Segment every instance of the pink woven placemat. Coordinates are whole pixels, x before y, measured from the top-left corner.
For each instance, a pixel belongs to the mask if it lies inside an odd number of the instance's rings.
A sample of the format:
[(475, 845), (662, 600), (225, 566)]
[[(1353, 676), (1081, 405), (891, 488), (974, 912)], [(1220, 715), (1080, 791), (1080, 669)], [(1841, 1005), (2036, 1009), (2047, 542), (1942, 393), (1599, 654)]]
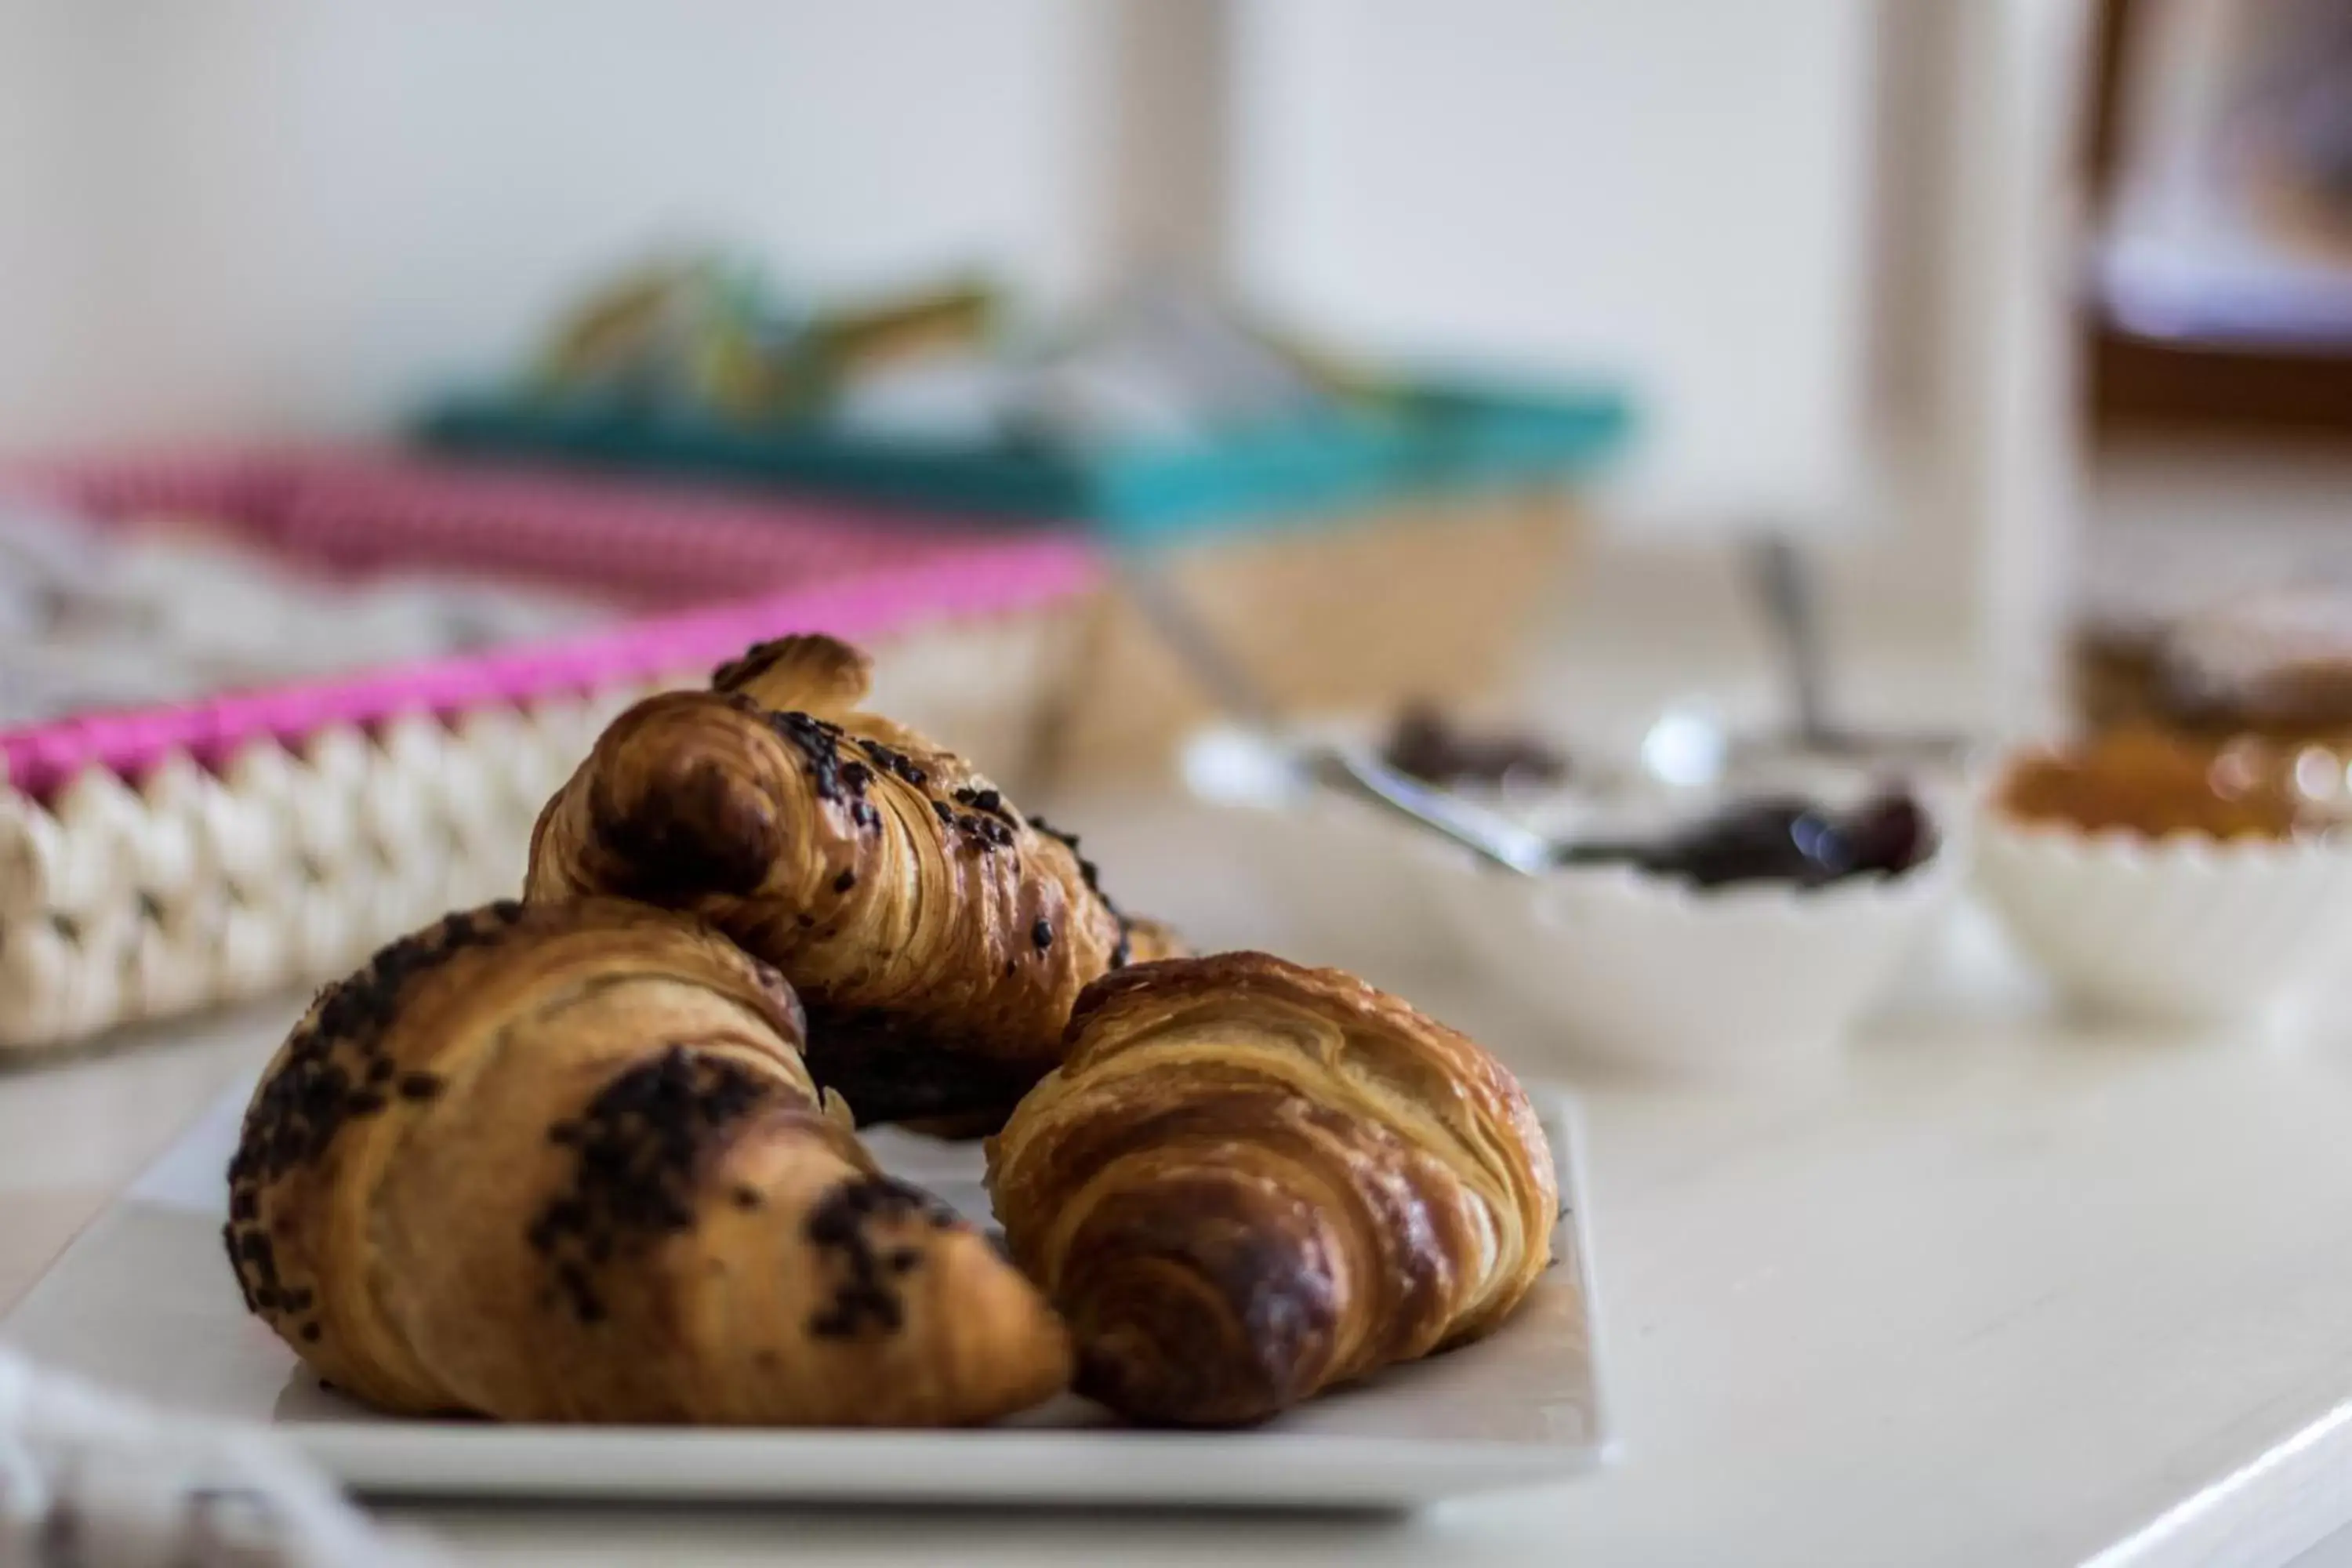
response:
[(136, 778), (174, 752), (213, 766), (257, 737), (292, 743), (329, 724), (375, 725), (404, 711), (443, 714), (639, 681), (731, 658), (752, 642), (798, 630), (873, 638), (933, 619), (1000, 615), (1039, 606), (1083, 591), (1098, 580), (1094, 552), (1073, 535), (1046, 531), (987, 535), (962, 526), (726, 490), (622, 481), (544, 469), (427, 463), (374, 451), (173, 456), (47, 465), (11, 471), (7, 482), (100, 519), (172, 512), (204, 516), (285, 555), (342, 571), (401, 564), (510, 572), (596, 588), (666, 612), (582, 637), (219, 697), (191, 704), (83, 715), (0, 732), (0, 758), (15, 788), (43, 796), (91, 765)]
[(547, 467), (432, 461), (373, 448), (331, 448), (280, 452), (194, 453), (28, 466), (5, 476), (14, 483), (87, 515), (114, 521), (173, 512), (223, 523), (262, 547), (313, 566), (354, 573), (417, 564), (516, 574), (594, 589), (645, 606), (677, 606), (914, 562), (1008, 536), (955, 518), (875, 510), (753, 490), (622, 478)]

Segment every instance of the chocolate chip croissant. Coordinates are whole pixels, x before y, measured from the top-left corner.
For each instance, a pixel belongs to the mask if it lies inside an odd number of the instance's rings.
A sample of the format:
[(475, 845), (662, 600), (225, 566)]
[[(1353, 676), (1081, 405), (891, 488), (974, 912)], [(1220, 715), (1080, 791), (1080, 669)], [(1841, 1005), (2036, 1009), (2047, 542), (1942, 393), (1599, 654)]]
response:
[(1232, 953), (1135, 966), (1091, 985), (1075, 1011), (1066, 1063), (1035, 1089), (989, 1146), (989, 1189), (1014, 1256), (1065, 1314), (1079, 1347), (1078, 1391), (1141, 1420), (1200, 1425), (1255, 1422), (1339, 1383), (1488, 1333), (1512, 1312), (1547, 1265), (1559, 1194), (1547, 1142), (1516, 1079), (1475, 1043), (1340, 971), (1304, 969), (1262, 953)]
[(979, 1116), (990, 1127), (1059, 1058), (1063, 1027), (1081, 987), (1129, 960), (1174, 951), (1159, 928), (1121, 917), (1069, 838), (1021, 814), (966, 763), (886, 719), (856, 710), (869, 682), (866, 656), (827, 637), (795, 637), (763, 645), (716, 673), (713, 691), (656, 695), (620, 716), (540, 818), (533, 839), (526, 897), (537, 901), (604, 892), (698, 913), (787, 976), (809, 1007), (812, 1072), (870, 1121)]
[(782, 978), (696, 921), (615, 900), (554, 906), (499, 905), (457, 915), (382, 951), (364, 970), (325, 990), (271, 1063), (252, 1100), (232, 1165), (226, 1241), (244, 1299), (320, 1375), (396, 1413), (469, 1412), (509, 1420), (906, 1426), (974, 1423), (1036, 1403), (1062, 1386), (1068, 1368), (1066, 1335), (1045, 1303), (984, 1237), (918, 1190), (881, 1174), (841, 1117), (823, 1109), (802, 1060), (800, 1008)]

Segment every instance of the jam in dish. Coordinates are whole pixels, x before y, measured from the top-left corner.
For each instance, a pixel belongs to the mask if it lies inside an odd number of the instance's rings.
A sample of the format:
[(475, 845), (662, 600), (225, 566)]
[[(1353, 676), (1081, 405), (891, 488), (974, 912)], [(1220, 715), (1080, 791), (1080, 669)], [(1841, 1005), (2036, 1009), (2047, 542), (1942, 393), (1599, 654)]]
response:
[(2284, 838), (2328, 825), (2334, 819), (2295, 789), (2293, 760), (2252, 738), (2218, 745), (2149, 729), (2116, 730), (2074, 750), (2032, 755), (2011, 765), (1999, 793), (2000, 808), (2017, 820), (2060, 824), (2087, 832), (2121, 831), (2150, 837), (2186, 835), (2220, 838)]
[(1935, 853), (1936, 836), (1924, 809), (1909, 795), (1890, 791), (1846, 813), (1798, 798), (1769, 798), (1741, 802), (1680, 831), (1647, 841), (1571, 842), (1559, 847), (1558, 865), (1625, 864), (1656, 875), (1680, 878), (1705, 889), (1742, 882), (1780, 881), (1812, 888), (1855, 877), (1898, 875), (1919, 865)]
[(1562, 782), (1570, 770), (1563, 754), (1531, 737), (1504, 733), (1472, 733), (1456, 727), (1433, 707), (1418, 702), (1401, 713), (1383, 749), (1382, 761), (1402, 773), (1441, 787), (1497, 787), (1507, 783), (1545, 785)]

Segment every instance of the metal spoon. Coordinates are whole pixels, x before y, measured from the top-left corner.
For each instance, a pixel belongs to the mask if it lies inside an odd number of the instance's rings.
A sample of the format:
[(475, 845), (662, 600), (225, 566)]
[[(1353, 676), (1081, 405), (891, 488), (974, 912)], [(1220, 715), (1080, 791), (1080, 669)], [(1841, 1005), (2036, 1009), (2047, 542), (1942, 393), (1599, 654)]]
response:
[(1838, 735), (1829, 721), (1818, 605), (1810, 572), (1794, 543), (1784, 535), (1767, 534), (1756, 540), (1749, 552), (1751, 577), (1776, 642), (1795, 723), (1794, 736), (1808, 750), (1835, 751)]
[(1324, 786), (1373, 805), (1475, 853), (1488, 864), (1521, 875), (1537, 876), (1553, 868), (1561, 849), (1553, 840), (1448, 792), (1433, 788), (1391, 767), (1360, 748), (1328, 745), (1307, 748), (1298, 759), (1308, 775)]
[[(1300, 776), (1322, 787), (1353, 796), (1472, 851), (1488, 863), (1522, 875), (1537, 875), (1552, 865), (1554, 848), (1548, 839), (1472, 803), (1404, 774), (1363, 747), (1334, 744), (1299, 744), (1269, 738), (1268, 744), (1288, 756)], [(1265, 737), (1280, 737), (1287, 729), (1277, 704), (1241, 663), (1233, 658), (1151, 563), (1129, 557), (1119, 561), (1119, 574), (1133, 601), (1220, 707)]]
[(1791, 726), (1784, 735), (1732, 738), (1725, 749), (1727, 763), (1810, 757), (1904, 768), (1946, 769), (1964, 762), (1970, 747), (1967, 737), (1951, 731), (1864, 731), (1840, 723), (1833, 716), (1828, 688), (1828, 668), (1816, 587), (1811, 568), (1797, 544), (1785, 534), (1767, 533), (1756, 537), (1747, 552), (1751, 581), (1773, 639), (1784, 679)]

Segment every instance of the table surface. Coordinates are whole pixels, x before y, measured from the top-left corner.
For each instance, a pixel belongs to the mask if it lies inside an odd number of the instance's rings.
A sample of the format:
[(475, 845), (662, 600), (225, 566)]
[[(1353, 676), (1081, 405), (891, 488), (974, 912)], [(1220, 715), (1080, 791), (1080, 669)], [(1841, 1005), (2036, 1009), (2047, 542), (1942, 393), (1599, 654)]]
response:
[[(1231, 1552), (1255, 1562), (1475, 1563), (1564, 1556), (1613, 1563), (2287, 1562), (2352, 1516), (2352, 1033), (2326, 1028), (2300, 1043), (2098, 1034), (2065, 1026), (1964, 918), (1938, 963), (1912, 977), (1903, 1012), (1874, 1024), (1838, 1069), (1808, 1080), (1718, 1087), (1585, 1081), (1604, 1361), (1622, 1458), (1600, 1477), (1397, 1520), (1129, 1514), (398, 1507), (391, 1516), (436, 1532), (468, 1563), (1171, 1563)], [(216, 1091), (256, 1068), (291, 1012), (288, 1002), (76, 1058), (0, 1072), (0, 1306)], [(1068, 810), (1123, 892), (1216, 942), (1280, 942), (1267, 901), (1200, 819), (1174, 807), (1097, 801)], [(1541, 1053), (1545, 1032), (1505, 1001), (1444, 973), (1383, 977), (1507, 1053)]]

